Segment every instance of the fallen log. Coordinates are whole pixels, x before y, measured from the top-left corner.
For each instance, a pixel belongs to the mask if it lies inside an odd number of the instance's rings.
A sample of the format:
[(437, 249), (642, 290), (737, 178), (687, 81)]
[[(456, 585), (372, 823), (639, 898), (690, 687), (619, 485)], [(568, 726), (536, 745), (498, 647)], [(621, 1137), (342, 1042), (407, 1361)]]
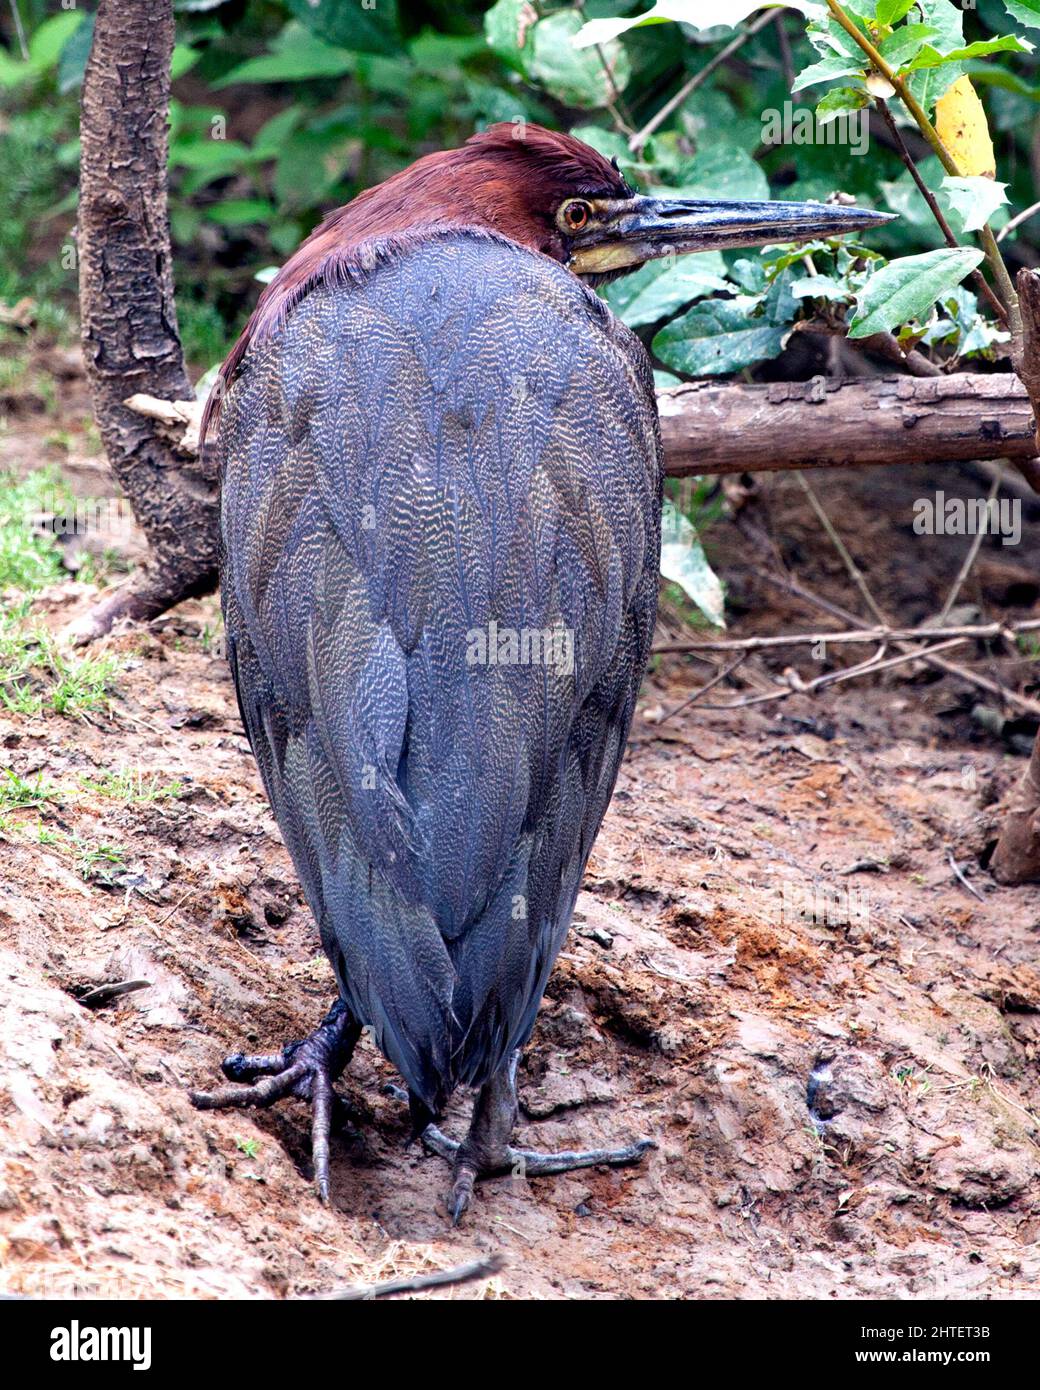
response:
[[(961, 374), (945, 376), (828, 379), (748, 385), (703, 380), (661, 390), (657, 395), (668, 475), (723, 474), (839, 466), (899, 465), (1006, 458), (1025, 463), (1036, 456), (1034, 413), (1022, 383), (1015, 374)], [(138, 393), (122, 402), (130, 409), (179, 430), (178, 448), (196, 452), (202, 403), (193, 400), (169, 402)]]
[(677, 476), (738, 473), (841, 466), (902, 465), (1002, 458), (1026, 462), (1037, 455), (1033, 409), (1019, 377), (1009, 373), (984, 375), (960, 373), (947, 376), (828, 379), (748, 385), (700, 381), (662, 390), (657, 394), (668, 474)]

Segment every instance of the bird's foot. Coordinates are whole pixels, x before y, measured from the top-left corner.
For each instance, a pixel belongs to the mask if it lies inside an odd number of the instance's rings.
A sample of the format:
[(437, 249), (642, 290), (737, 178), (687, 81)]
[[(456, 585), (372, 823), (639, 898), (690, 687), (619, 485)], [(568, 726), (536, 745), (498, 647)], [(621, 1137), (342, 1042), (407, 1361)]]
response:
[[(518, 1054), (513, 1054), (507, 1066), (483, 1087), (478, 1095), (469, 1132), (461, 1143), (448, 1137), (434, 1124), (427, 1125), (420, 1136), (425, 1148), (452, 1164), (452, 1177), (446, 1204), (454, 1226), (471, 1203), (476, 1182), (481, 1179), (508, 1174), (518, 1178), (552, 1175), (601, 1165), (619, 1167), (638, 1164), (656, 1144), (652, 1139), (644, 1138), (616, 1148), (545, 1152), (512, 1147), (508, 1142), (516, 1120), (516, 1078)], [(394, 1086), (392, 1093), (407, 1101), (407, 1094)]]
[(302, 1041), (288, 1044), (280, 1053), (256, 1055), (232, 1054), (223, 1060), (222, 1072), (234, 1084), (208, 1092), (191, 1090), (188, 1095), (197, 1109), (266, 1107), (287, 1096), (295, 1096), (312, 1104), (312, 1157), (315, 1184), (322, 1203), (329, 1203), (329, 1140), (334, 1121), (337, 1126), (351, 1114), (346, 1102), (334, 1091), (333, 1084), (349, 1062), (361, 1030), (341, 1000), (336, 1002), (322, 1023)]
[(519, 1179), (550, 1175), (599, 1166), (621, 1167), (639, 1164), (648, 1151), (657, 1147), (654, 1140), (645, 1138), (614, 1148), (549, 1152), (504, 1146), (496, 1155), (477, 1154), (468, 1139), (461, 1143), (451, 1139), (433, 1124), (422, 1133), (422, 1141), (427, 1148), (452, 1164), (452, 1177), (447, 1199), (447, 1206), (453, 1225), (457, 1225), (471, 1202), (476, 1182), (481, 1179), (508, 1174)]

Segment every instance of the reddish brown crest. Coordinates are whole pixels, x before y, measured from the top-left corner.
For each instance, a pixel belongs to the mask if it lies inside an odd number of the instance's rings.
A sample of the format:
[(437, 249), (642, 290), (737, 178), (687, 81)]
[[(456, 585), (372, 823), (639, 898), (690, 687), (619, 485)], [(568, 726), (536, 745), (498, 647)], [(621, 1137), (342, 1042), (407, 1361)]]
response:
[(299, 248), (262, 293), (247, 326), (222, 367), (220, 381), (209, 399), (203, 421), (203, 437), (221, 396), (253, 340), (271, 331), (316, 281), (333, 278), (357, 260), (358, 248), (364, 243), (448, 226), (474, 226), (493, 231), (561, 261), (566, 253), (554, 218), (559, 205), (569, 196), (624, 196), (631, 191), (616, 168), (596, 151), (574, 137), (534, 125), (501, 123), (471, 137), (462, 148), (430, 154), (330, 214)]

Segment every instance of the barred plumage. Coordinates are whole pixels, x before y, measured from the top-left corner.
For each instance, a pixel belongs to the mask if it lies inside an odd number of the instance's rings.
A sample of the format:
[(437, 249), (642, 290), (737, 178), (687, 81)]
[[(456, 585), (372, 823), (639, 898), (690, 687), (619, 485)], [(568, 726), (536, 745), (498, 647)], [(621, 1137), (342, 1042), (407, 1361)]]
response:
[[(662, 471), (652, 378), (643, 348), (590, 290), (554, 262), (493, 234), (459, 230), (405, 238), (306, 295), (277, 334), (253, 345), (223, 406), (221, 421), (223, 596), (228, 644), (244, 721), (272, 803), (347, 1003), (431, 1112), (437, 1112), (456, 1085), (482, 1085), (529, 1035), (553, 961), (566, 933), (584, 866), (611, 795), (655, 621)], [(479, 663), (478, 634), (570, 633), (573, 670), (550, 649), (533, 662)]]

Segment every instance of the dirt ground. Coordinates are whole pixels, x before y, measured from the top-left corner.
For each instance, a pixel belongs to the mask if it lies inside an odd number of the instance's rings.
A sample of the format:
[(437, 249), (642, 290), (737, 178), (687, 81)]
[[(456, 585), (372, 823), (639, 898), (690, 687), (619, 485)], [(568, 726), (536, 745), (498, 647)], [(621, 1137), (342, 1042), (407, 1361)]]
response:
[[(1033, 1298), (1040, 1292), (1040, 888), (1000, 888), (986, 871), (999, 800), (1022, 770), (1029, 720), (1001, 723), (995, 701), (957, 678), (918, 667), (729, 712), (694, 706), (665, 719), (712, 670), (685, 657), (664, 658), (649, 675), (616, 795), (594, 851), (572, 934), (555, 971), (521, 1074), (521, 1143), (545, 1148), (599, 1145), (647, 1134), (659, 1145), (641, 1168), (484, 1183), (459, 1230), (445, 1220), (445, 1165), (411, 1145), (403, 1106), (383, 1091), (393, 1071), (364, 1043), (342, 1084), (358, 1123), (333, 1142), (334, 1205), (323, 1210), (309, 1185), (308, 1114), (295, 1100), (267, 1112), (196, 1113), (185, 1089), (214, 1084), (223, 1053), (267, 1049), (309, 1031), (325, 1011), (334, 987), (243, 738), (227, 671), (207, 640), (218, 609), (210, 598), (106, 641), (124, 662), (111, 712), (86, 719), (0, 715), (0, 764), (68, 791), (41, 811), (13, 812), (0, 848), (0, 1286), (8, 1294), (288, 1298), (503, 1253), (507, 1264), (494, 1278), (427, 1296), (455, 1298)], [(709, 550), (729, 590), (732, 636), (830, 627), (832, 621), (760, 574), (788, 572), (835, 604), (863, 609), (793, 478), (768, 479), (710, 534)], [(910, 623), (936, 612), (969, 542), (912, 534), (911, 500), (941, 487), (974, 496), (985, 484), (949, 470), (894, 469), (819, 478), (819, 491), (888, 613)], [(987, 616), (1038, 616), (1036, 524), (1016, 550), (986, 543), (963, 597)], [(749, 661), (708, 699), (768, 691), (789, 664), (808, 679), (823, 668), (800, 649)], [(122, 767), (180, 785), (178, 796), (120, 801), (82, 788), (82, 779)], [(119, 871), (86, 880), (56, 842), (76, 837), (125, 847)], [(89, 601), (91, 590), (73, 580), (40, 598), (36, 611), (57, 628)], [(1021, 691), (1036, 667), (966, 649), (959, 659)], [(131, 979), (149, 984), (96, 1009), (78, 1002), (89, 987)], [(0, 455), (40, 463), (15, 419)], [(98, 492), (98, 464), (72, 457), (68, 472), (80, 490)], [(458, 1134), (470, 1099), (458, 1095), (446, 1122)]]

